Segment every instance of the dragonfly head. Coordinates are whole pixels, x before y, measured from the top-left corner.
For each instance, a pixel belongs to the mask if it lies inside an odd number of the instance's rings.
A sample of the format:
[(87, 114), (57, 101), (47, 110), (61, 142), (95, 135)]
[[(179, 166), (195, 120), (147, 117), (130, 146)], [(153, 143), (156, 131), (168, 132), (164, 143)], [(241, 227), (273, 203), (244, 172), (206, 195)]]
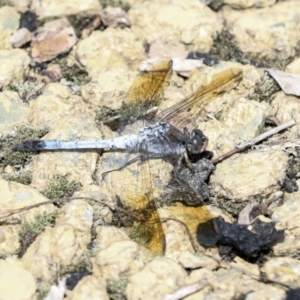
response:
[(191, 154), (199, 154), (203, 152), (206, 148), (208, 143), (208, 139), (207, 138), (203, 133), (202, 131), (198, 129), (194, 129), (191, 134), (191, 136), (188, 142), (186, 147), (188, 152)]

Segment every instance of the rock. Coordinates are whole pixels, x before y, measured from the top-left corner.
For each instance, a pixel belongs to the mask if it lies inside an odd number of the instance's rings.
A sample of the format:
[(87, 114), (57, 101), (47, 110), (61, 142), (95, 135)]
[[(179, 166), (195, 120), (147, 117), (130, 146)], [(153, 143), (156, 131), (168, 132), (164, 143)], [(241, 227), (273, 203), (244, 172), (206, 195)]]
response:
[(227, 6), (223, 7), (221, 14), (225, 19), (230, 32), (234, 35), (237, 44), (241, 51), (246, 53), (250, 52), (255, 58), (267, 58), (277, 60), (284, 59), (295, 56), (297, 44), (299, 37), (299, 31), (300, 23), (299, 19), (300, 9), (296, 1), (291, 1), (287, 2), (282, 2), (270, 7), (259, 9), (250, 9), (245, 11), (241, 10), (234, 10)]
[(101, 19), (100, 15), (96, 15), (92, 20), (90, 23), (89, 22), (82, 31), (81, 34), (82, 39), (84, 39), (90, 35), (95, 29), (101, 25)]
[(30, 41), (31, 41), (32, 37), (32, 35), (30, 31), (26, 28), (22, 28), (18, 29), (11, 37), (11, 42), (14, 48), (18, 48)]
[(282, 134), (282, 138), (283, 136), (289, 140), (293, 141), (298, 135), (298, 134), (300, 127), (299, 123), (300, 121), (300, 106), (299, 102), (298, 97), (286, 95), (282, 92), (278, 92), (273, 100), (271, 104), (272, 106), (272, 114), (274, 114), (282, 124), (291, 120), (295, 120), (296, 124), (296, 125), (291, 128), (287, 131)]
[(139, 35), (141, 40), (150, 44), (159, 39), (170, 44), (176, 44), (181, 43), (185, 46), (187, 50), (192, 50), (207, 53), (209, 50), (213, 42), (213, 36), (219, 31), (221, 31), (222, 24), (216, 13), (215, 13), (202, 3), (193, 1), (183, 2), (177, 1), (173, 3), (156, 3), (142, 2), (133, 6), (129, 12), (129, 18), (132, 24), (131, 29)]
[(100, 283), (99, 282), (94, 276), (85, 276), (84, 278), (79, 281), (79, 282), (73, 290), (68, 292), (67, 295), (66, 300), (83, 300), (87, 299), (92, 300), (100, 300), (98, 299), (108, 300), (109, 298), (106, 291), (106, 287)]
[(23, 263), (17, 259), (12, 257), (10, 257), (4, 260), (0, 260), (0, 291), (1, 299), (6, 300), (27, 300), (36, 299), (36, 290), (37, 288), (35, 280), (31, 273), (25, 268)]
[[(109, 202), (109, 198), (104, 195), (101, 191), (100, 187), (96, 185), (88, 185), (81, 188), (80, 191), (76, 191), (73, 195), (72, 198), (80, 197), (87, 198), (82, 200), (90, 201), (89, 202), (92, 206), (94, 210), (94, 226), (98, 226), (96, 231), (104, 225), (104, 230), (111, 227), (107, 227), (106, 226), (111, 223), (113, 218), (113, 214), (112, 210), (115, 204), (113, 201)], [(92, 198), (96, 201), (91, 201)]]
[(165, 295), (176, 290), (180, 285), (187, 277), (186, 271), (177, 263), (170, 259), (162, 257), (156, 257), (141, 270), (128, 278), (128, 283), (126, 289), (126, 297), (129, 299), (142, 299), (146, 294), (148, 299), (161, 299)]
[(273, 251), (276, 256), (295, 256), (299, 252), (300, 246), (300, 242), (298, 238), (300, 234), (300, 228), (298, 224), (298, 221), (300, 217), (299, 200), (300, 202), (300, 192), (289, 194), (285, 194), (284, 204), (276, 209), (272, 215), (272, 220), (278, 224), (276, 225), (280, 228), (285, 229), (285, 237), (283, 243), (278, 243), (274, 246)]
[(107, 7), (101, 10), (100, 11), (100, 15), (102, 23), (106, 26), (115, 28), (118, 27), (122, 28), (129, 27), (131, 25), (127, 15), (126, 12), (119, 7), (115, 7), (107, 6)]
[(38, 28), (33, 37), (31, 44), (32, 49), (31, 54), (33, 61), (37, 63), (48, 61), (53, 59), (59, 55), (67, 52), (74, 46), (77, 41), (77, 38), (74, 29), (66, 18), (65, 18), (45, 23), (42, 27)]
[[(186, 281), (186, 284), (191, 284), (205, 278), (209, 284), (203, 289), (185, 298), (188, 300), (194, 300), (206, 297), (210, 297), (214, 299), (231, 299), (238, 295), (246, 295), (246, 297), (251, 297), (251, 299), (256, 299), (281, 300), (285, 299), (285, 291), (279, 287), (266, 284), (260, 282), (243, 273), (237, 268), (228, 269), (228, 270), (221, 268), (216, 271), (209, 271), (204, 268), (192, 271)], [(249, 269), (247, 274), (251, 274)]]
[(291, 63), (286, 66), (285, 71), (285, 72), (297, 74), (300, 74), (300, 58), (295, 58)]
[(178, 258), (178, 262), (186, 269), (191, 269), (206, 268), (204, 269), (212, 270), (217, 269), (218, 265), (216, 261), (202, 253), (196, 252), (198, 253), (191, 254), (193, 253), (187, 251), (182, 253), (181, 253), (179, 257)]
[(9, 254), (13, 254), (18, 250), (20, 246), (19, 237), (19, 231), (21, 230), (21, 226), (15, 225), (2, 225), (0, 228), (0, 255), (4, 256)]
[(0, 42), (1, 40), (0, 49), (2, 50), (7, 49), (7, 50), (12, 48), (11, 42), (10, 39), (11, 35), (19, 28), (20, 15), (16, 10), (16, 9), (10, 6), (2, 6), (0, 9)]
[(250, 101), (244, 98), (231, 97), (233, 98), (227, 100), (227, 103), (223, 107), (219, 120), (212, 120), (205, 122), (199, 124), (199, 128), (205, 133), (209, 133), (209, 141), (207, 149), (208, 150), (213, 152), (215, 158), (222, 155), (235, 148), (235, 146), (248, 140), (250, 140), (259, 134), (264, 125), (268, 109), (267, 105), (262, 104), (255, 101)]
[(19, 96), (16, 92), (6, 91), (0, 93), (0, 119), (1, 117), (0, 130), (3, 135), (4, 135), (10, 132), (13, 127), (24, 122), (29, 114), (29, 108), (19, 100)]
[(153, 256), (151, 255), (149, 251), (132, 241), (120, 241), (112, 244), (112, 245), (101, 251), (94, 257), (91, 260), (93, 267), (93, 274), (102, 284), (106, 285), (108, 281), (114, 281), (118, 280), (122, 277), (129, 276), (138, 272), (142, 270), (147, 263), (152, 260)]
[(89, 36), (86, 39), (79, 41), (72, 52), (73, 56), (77, 59), (80, 64), (85, 67), (90, 77), (95, 78), (101, 73), (108, 69), (124, 68), (128, 70), (129, 65), (131, 70), (136, 70), (141, 60), (145, 59), (145, 55), (143, 45), (139, 38), (135, 33), (128, 29), (113, 28), (109, 28), (104, 31), (95, 31)]
[(280, 187), (279, 183), (282, 182), (285, 176), (285, 170), (287, 166), (287, 155), (280, 151), (270, 151), (266, 152), (253, 152), (245, 154), (238, 154), (231, 157), (218, 165), (215, 172), (211, 177), (211, 183), (212, 191), (220, 197), (224, 197), (233, 201), (246, 201), (253, 197), (267, 197), (272, 193), (276, 192)]
[(92, 223), (93, 211), (90, 205), (84, 201), (78, 201), (67, 203), (63, 208), (53, 228), (47, 227), (45, 229), (35, 240), (29, 247), (22, 258), (22, 261), (28, 270), (30, 270), (35, 277), (42, 281), (49, 282), (54, 280), (60, 267), (69, 266), (76, 263), (80, 257), (87, 249), (87, 245), (90, 243), (91, 237), (90, 231)]
[(63, 76), (61, 68), (58, 64), (48, 64), (47, 68), (46, 70), (42, 72), (42, 75), (47, 77), (46, 82), (56, 82), (63, 78)]
[(230, 6), (235, 9), (257, 8), (263, 8), (267, 7), (272, 6), (275, 4), (276, 0), (266, 0), (262, 1), (252, 0), (225, 0), (224, 3), (229, 5)]
[(17, 0), (13, 0), (10, 2), (13, 2), (15, 9), (19, 12), (23, 14), (27, 12), (29, 8), (30, 2), (32, 1), (28, 0), (21, 0), (23, 1)]
[(187, 51), (185, 51), (184, 46), (181, 44), (177, 45), (169, 44), (159, 39), (156, 39), (150, 46), (149, 50), (148, 55), (150, 58), (157, 57), (165, 57), (178, 58), (183, 59), (187, 57)]
[(1, 66), (0, 77), (1, 82), (4, 80), (3, 86), (6, 87), (12, 83), (17, 83), (23, 81), (24, 77), (28, 71), (28, 67), (30, 62), (30, 59), (26, 51), (21, 49), (14, 49), (12, 50), (0, 50), (0, 62)]
[(63, 299), (66, 291), (66, 277), (64, 277), (58, 281), (57, 285), (51, 285), (50, 289), (47, 295), (44, 299), (45, 300), (50, 300)]
[(282, 283), (290, 286), (299, 287), (300, 285), (299, 275), (300, 271), (300, 263), (297, 259), (290, 257), (279, 257), (275, 258), (270, 258), (264, 265), (262, 269), (265, 274), (267, 279)]
[[(57, 83), (48, 84), (43, 94), (29, 104), (31, 112), (29, 118), (32, 125), (37, 127), (46, 127), (51, 130), (43, 139), (96, 139), (102, 137), (95, 125), (93, 116), (82, 99), (78, 96), (72, 95), (71, 90), (67, 87)], [(40, 153), (33, 162), (32, 185), (41, 190), (45, 189), (52, 178), (56, 175), (68, 175), (68, 179), (79, 182), (84, 186), (92, 183), (92, 175), (96, 167), (97, 151), (63, 151), (53, 152), (49, 151)]]
[(102, 105), (110, 109), (115, 110), (120, 109), (123, 101), (126, 101), (126, 94), (138, 73), (137, 71), (129, 71), (125, 69), (115, 68), (101, 72), (93, 77), (93, 80), (81, 87), (81, 91), (83, 99), (97, 111)]
[(30, 2), (30, 10), (35, 12), (39, 17), (41, 19), (48, 17), (62, 16), (69, 15), (77, 15), (81, 13), (94, 14), (98, 13), (101, 8), (99, 1), (95, 0), (88, 0), (84, 2), (80, 1), (75, 1), (69, 0), (60, 2), (53, 0), (44, 0), (42, 1), (36, 0)]
[(96, 246), (100, 251), (105, 249), (111, 246), (113, 243), (118, 242), (125, 241), (129, 241), (130, 239), (123, 228), (117, 228), (113, 226), (98, 226), (96, 229), (96, 234), (97, 234), (96, 238), (94, 242)]
[[(6, 211), (15, 210), (28, 206), (40, 203), (48, 200), (35, 189), (30, 186), (26, 186), (19, 183), (13, 181), (9, 182), (2, 179), (0, 182), (0, 195), (1, 213), (1, 217), (11, 221), (11, 217), (8, 218)], [(54, 212), (55, 208), (52, 204), (47, 204), (27, 210), (21, 212), (16, 214), (12, 215), (12, 218), (17, 218), (24, 222), (28, 222), (31, 223), (35, 221), (35, 217), (40, 214)]]

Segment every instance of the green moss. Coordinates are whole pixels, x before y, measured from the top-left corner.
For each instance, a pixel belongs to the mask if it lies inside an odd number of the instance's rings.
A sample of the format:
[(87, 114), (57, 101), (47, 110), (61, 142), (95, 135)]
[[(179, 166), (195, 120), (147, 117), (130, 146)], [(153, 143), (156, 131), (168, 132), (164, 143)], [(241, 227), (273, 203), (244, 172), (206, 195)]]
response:
[(119, 280), (111, 281), (108, 282), (107, 288), (107, 292), (109, 295), (110, 299), (114, 300), (118, 300), (125, 299), (125, 290), (128, 283), (128, 278), (126, 277), (121, 277)]
[(122, 9), (126, 12), (129, 10), (131, 6), (130, 5), (126, 0), (99, 0), (100, 3), (103, 8), (108, 7), (106, 6), (119, 7)]
[(0, 164), (3, 166), (9, 165), (16, 166), (24, 166), (26, 162), (27, 162), (31, 159), (32, 155), (36, 153), (36, 151), (22, 151), (12, 150), (12, 146), (27, 140), (39, 139), (49, 132), (45, 129), (35, 129), (29, 126), (19, 126), (16, 130), (14, 135), (9, 135), (5, 137), (0, 140)]
[[(257, 67), (266, 68), (271, 68), (283, 70), (293, 59), (295, 57), (290, 57), (286, 59), (271, 59), (258, 57), (258, 55), (252, 53), (242, 52), (237, 45), (236, 41), (234, 37), (225, 26), (224, 28), (216, 37), (210, 51), (210, 54), (214, 55), (220, 60), (229, 61), (233, 61), (238, 62), (244, 64), (251, 64)], [(299, 55), (300, 43), (296, 48), (296, 56)]]
[(21, 100), (26, 103), (31, 100), (35, 99), (42, 94), (43, 91), (46, 85), (45, 83), (42, 87), (41, 87), (37, 89), (37, 84), (36, 80), (30, 77), (27, 77), (24, 82), (12, 83), (6, 89), (17, 92)]
[(78, 38), (81, 38), (82, 32), (93, 20), (96, 16), (94, 15), (80, 14), (78, 14), (74, 15), (70, 15), (66, 17), (74, 29), (75, 33)]
[(68, 56), (67, 54), (63, 54), (54, 59), (51, 63), (59, 65), (63, 76), (66, 81), (68, 81), (70, 88), (72, 88), (74, 93), (78, 95), (80, 95), (80, 86), (83, 85), (87, 84), (90, 80), (86, 71), (80, 68), (76, 65), (70, 66), (68, 66)]
[(14, 5), (13, 1), (7, 0), (0, 0), (0, 7), (7, 6), (14, 6)]
[(60, 270), (60, 277), (63, 277), (68, 274), (76, 273), (87, 272), (85, 271), (91, 272), (92, 268), (92, 265), (90, 260), (93, 255), (93, 251), (89, 250), (86, 250), (78, 257), (72, 265), (66, 266), (62, 266)]
[(12, 174), (3, 174), (3, 178), (8, 181), (14, 181), (25, 185), (29, 185), (31, 182), (32, 177), (32, 173), (30, 171), (26, 171), (22, 170)]
[(110, 119), (116, 116), (118, 112), (112, 110), (104, 106), (103, 106), (96, 112), (95, 117), (95, 122), (100, 131), (102, 127), (102, 125), (107, 123)]
[(214, 11), (219, 11), (222, 6), (223, 6), (225, 1), (223, 0), (212, 0), (209, 4), (208, 6)]
[(37, 296), (37, 300), (44, 300), (48, 294), (50, 290), (50, 286), (46, 285), (42, 283), (38, 283), (37, 286), (37, 293), (36, 291)]
[(249, 94), (248, 99), (258, 101), (258, 102), (265, 101), (269, 103), (273, 100), (276, 94), (276, 92), (280, 91), (280, 88), (276, 81), (271, 77), (269, 75), (266, 71), (264, 75), (258, 82), (254, 88), (254, 92), (250, 95)]
[(66, 178), (66, 176), (55, 176), (51, 181), (48, 186), (45, 190), (41, 192), (44, 196), (50, 199), (55, 199), (65, 197), (69, 197), (73, 195), (73, 193), (79, 189), (80, 184), (75, 182), (76, 181), (71, 181)]
[(46, 226), (51, 226), (52, 228), (55, 223), (55, 220), (57, 216), (57, 211), (52, 212), (40, 214), (35, 217), (35, 221), (32, 223), (24, 223), (21, 230), (19, 234), (21, 246), (17, 252), (18, 256), (21, 257), (23, 256), (27, 249), (41, 232), (43, 232)]

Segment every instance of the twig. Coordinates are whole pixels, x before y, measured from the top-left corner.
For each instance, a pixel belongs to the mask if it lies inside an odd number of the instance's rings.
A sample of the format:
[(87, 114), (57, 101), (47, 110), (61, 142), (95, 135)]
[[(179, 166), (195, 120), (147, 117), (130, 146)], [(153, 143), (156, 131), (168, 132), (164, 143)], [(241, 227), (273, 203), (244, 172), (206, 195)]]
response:
[(2, 218), (6, 218), (14, 214), (19, 213), (23, 211), (29, 210), (43, 205), (52, 204), (52, 203), (61, 201), (65, 200), (69, 201), (78, 200), (88, 200), (98, 202), (108, 207), (113, 211), (118, 210), (124, 211), (123, 209), (114, 207), (110, 205), (104, 201), (89, 197), (65, 197), (63, 198), (59, 198), (41, 202), (15, 209), (9, 210), (0, 210), (0, 219)]
[(190, 295), (202, 289), (208, 285), (208, 281), (206, 279), (202, 279), (192, 284), (184, 286), (175, 291), (175, 292), (168, 294), (161, 299), (163, 300), (178, 300)]
[(240, 152), (245, 149), (245, 148), (250, 147), (259, 142), (279, 132), (295, 125), (297, 123), (293, 120), (290, 121), (267, 131), (251, 140), (236, 146), (234, 149), (219, 157), (210, 161), (214, 164), (216, 164), (233, 155)]

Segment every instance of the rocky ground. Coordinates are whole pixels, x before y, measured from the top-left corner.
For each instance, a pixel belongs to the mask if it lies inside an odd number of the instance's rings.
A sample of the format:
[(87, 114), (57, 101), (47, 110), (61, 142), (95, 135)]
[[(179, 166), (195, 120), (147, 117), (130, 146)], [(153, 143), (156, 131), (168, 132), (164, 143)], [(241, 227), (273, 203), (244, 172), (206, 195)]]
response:
[[(0, 2), (0, 172), (0, 299), (10, 299), (268, 299), (300, 299), (300, 236), (299, 149), (300, 111), (299, 92), (289, 93), (269, 75), (267, 69), (277, 69), (300, 76), (300, 6), (298, 1), (251, 1), (235, 0), (213, 1), (198, 0), (178, 1), (159, 0), (97, 1), (12, 0)], [(223, 95), (213, 96), (193, 123), (209, 138), (208, 149), (216, 158), (278, 125), (294, 120), (295, 125), (218, 163), (208, 182), (210, 196), (206, 207), (195, 211), (178, 204), (180, 211), (187, 213), (188, 217), (171, 206), (165, 206), (161, 198), (172, 178), (173, 164), (160, 160), (151, 160), (148, 165), (152, 173), (151, 192), (153, 197), (160, 200), (158, 212), (165, 220), (162, 224), (166, 240), (166, 250), (158, 256), (130, 234), (130, 229), (119, 226), (126, 223), (124, 215), (118, 217), (120, 202), (129, 197), (136, 201), (138, 188), (147, 181), (140, 162), (135, 163), (119, 172), (110, 173), (103, 180), (102, 173), (121, 166), (131, 155), (96, 151), (21, 152), (10, 148), (21, 141), (43, 138), (67, 140), (112, 138), (119, 135), (103, 122), (112, 112), (120, 109), (142, 62), (156, 57), (173, 59), (173, 71), (159, 110), (165, 109), (179, 102), (222, 71), (239, 68), (243, 74), (242, 80), (236, 83)], [(263, 222), (275, 222), (274, 233), (281, 232), (284, 236), (272, 239), (269, 246), (254, 257), (238, 250), (220, 254), (220, 246), (205, 248), (195, 244), (186, 227), (195, 235), (197, 224), (192, 223), (191, 217), (201, 218), (199, 211), (221, 216), (228, 222), (249, 225), (249, 214), (253, 206), (260, 208), (259, 217)], [(238, 230), (233, 248), (248, 247)], [(296, 89), (299, 79), (295, 77), (286, 83)], [(141, 126), (139, 122), (125, 132)], [(190, 55), (200, 59), (187, 61)], [(169, 217), (186, 221), (185, 225)]]

